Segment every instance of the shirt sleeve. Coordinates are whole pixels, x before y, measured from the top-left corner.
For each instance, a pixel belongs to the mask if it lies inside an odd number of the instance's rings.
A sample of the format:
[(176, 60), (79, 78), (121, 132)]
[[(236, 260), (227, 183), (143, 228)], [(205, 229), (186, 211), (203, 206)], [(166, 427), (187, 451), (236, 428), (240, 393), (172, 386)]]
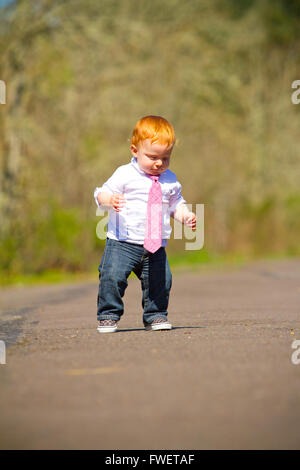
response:
[(101, 207), (98, 201), (97, 197), (100, 192), (107, 192), (112, 194), (117, 193), (122, 193), (124, 189), (124, 185), (122, 181), (124, 181), (124, 178), (122, 178), (121, 169), (122, 168), (118, 168), (108, 180), (100, 187), (96, 187), (94, 191), (94, 198), (96, 203), (99, 208)]
[(181, 204), (186, 202), (181, 193), (181, 184), (177, 181), (173, 189), (170, 199), (169, 204), (169, 208), (171, 216), (173, 216), (175, 212), (177, 207)]

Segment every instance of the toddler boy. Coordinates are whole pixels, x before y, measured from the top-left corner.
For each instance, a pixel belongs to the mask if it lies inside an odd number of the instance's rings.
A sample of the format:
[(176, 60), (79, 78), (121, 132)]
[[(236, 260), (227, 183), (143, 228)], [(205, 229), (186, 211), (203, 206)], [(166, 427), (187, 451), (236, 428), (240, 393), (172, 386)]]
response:
[(176, 140), (173, 126), (165, 119), (159, 116), (146, 116), (139, 120), (134, 128), (131, 140), (131, 148), (132, 158), (130, 163), (120, 166), (102, 186), (95, 189), (94, 196), (97, 206), (109, 210), (106, 245), (99, 267), (99, 288), (97, 306), (98, 331), (101, 333), (116, 332), (117, 324), (124, 311), (122, 298), (128, 284), (127, 279), (132, 271), (141, 280), (142, 294), (143, 322), (146, 330), (170, 330), (172, 326), (168, 319), (168, 306), (172, 277), (165, 250), (166, 245), (171, 233), (170, 216), (194, 229), (196, 228), (196, 215), (189, 211), (181, 194), (181, 185), (177, 180), (176, 175), (168, 169), (173, 148)]

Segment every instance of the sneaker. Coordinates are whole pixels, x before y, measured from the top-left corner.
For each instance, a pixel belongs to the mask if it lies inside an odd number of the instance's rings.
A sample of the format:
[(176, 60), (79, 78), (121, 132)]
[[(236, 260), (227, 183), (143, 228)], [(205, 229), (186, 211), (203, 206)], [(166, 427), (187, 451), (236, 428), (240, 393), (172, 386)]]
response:
[(145, 326), (145, 330), (149, 331), (152, 330), (168, 330), (172, 329), (172, 327), (171, 323), (166, 320), (162, 318), (158, 318), (155, 320), (150, 324), (146, 324)]
[(98, 322), (98, 326), (97, 328), (98, 332), (103, 333), (111, 333), (116, 331), (117, 329), (117, 321), (110, 319), (103, 319), (105, 320), (101, 320)]

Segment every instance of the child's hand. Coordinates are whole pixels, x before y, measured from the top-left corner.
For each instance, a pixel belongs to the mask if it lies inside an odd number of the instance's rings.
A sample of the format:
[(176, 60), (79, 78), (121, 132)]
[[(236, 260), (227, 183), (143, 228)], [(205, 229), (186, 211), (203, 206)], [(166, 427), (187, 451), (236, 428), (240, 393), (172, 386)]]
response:
[(196, 222), (197, 218), (195, 214), (193, 212), (189, 212), (185, 217), (184, 220), (184, 224), (191, 228), (193, 230), (197, 229), (196, 228)]
[(114, 210), (117, 212), (121, 211), (123, 207), (125, 204), (125, 199), (123, 194), (113, 194), (112, 198), (111, 199), (111, 204)]

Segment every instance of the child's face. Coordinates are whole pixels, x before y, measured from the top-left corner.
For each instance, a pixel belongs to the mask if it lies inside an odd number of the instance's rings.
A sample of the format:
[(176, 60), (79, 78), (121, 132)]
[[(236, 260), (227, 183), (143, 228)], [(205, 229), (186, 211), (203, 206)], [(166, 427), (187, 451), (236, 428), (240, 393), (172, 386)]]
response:
[(139, 143), (137, 147), (135, 145), (131, 145), (131, 151), (133, 156), (137, 158), (138, 163), (141, 169), (147, 173), (153, 175), (159, 175), (165, 171), (166, 171), (170, 163), (170, 159), (174, 144), (168, 147), (157, 143), (151, 143), (150, 139), (147, 139)]

